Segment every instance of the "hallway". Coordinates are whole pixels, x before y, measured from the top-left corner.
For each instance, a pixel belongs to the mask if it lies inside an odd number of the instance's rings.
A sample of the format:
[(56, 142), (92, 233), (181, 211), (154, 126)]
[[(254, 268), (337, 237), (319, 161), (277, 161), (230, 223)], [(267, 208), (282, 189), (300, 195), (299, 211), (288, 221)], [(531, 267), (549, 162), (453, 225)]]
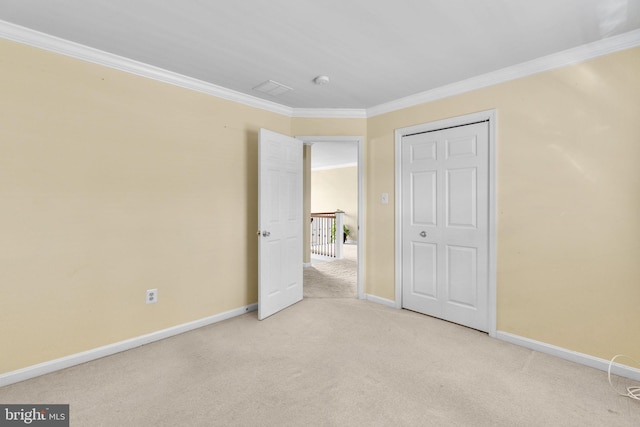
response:
[(357, 245), (346, 244), (343, 248), (344, 258), (339, 260), (326, 261), (312, 258), (312, 267), (304, 267), (304, 298), (357, 298)]

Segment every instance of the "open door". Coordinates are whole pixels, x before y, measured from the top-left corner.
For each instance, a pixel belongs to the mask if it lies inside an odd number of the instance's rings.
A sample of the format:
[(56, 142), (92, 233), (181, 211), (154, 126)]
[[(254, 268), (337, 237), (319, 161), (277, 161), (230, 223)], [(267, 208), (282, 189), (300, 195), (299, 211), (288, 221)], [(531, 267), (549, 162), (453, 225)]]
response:
[(258, 318), (261, 320), (303, 299), (303, 143), (299, 140), (261, 128), (259, 135), (259, 152), (258, 167), (259, 185), (258, 194), (259, 248)]

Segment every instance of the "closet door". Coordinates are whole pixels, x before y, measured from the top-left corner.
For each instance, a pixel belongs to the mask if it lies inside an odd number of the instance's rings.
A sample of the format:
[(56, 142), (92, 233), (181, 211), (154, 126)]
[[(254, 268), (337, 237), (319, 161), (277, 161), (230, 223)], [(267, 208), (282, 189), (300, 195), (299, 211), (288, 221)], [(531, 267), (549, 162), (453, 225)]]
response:
[(489, 195), (488, 162), (488, 122), (474, 124), (404, 136), (402, 140), (402, 303), (405, 308), (488, 332), (488, 199)]

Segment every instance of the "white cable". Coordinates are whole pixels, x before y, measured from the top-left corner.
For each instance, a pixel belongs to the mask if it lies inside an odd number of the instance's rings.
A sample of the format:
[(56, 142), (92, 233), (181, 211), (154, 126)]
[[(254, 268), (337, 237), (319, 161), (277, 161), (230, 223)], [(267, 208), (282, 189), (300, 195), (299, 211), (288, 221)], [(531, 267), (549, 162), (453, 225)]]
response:
[(612, 358), (609, 364), (608, 371), (608, 380), (610, 385), (614, 391), (620, 395), (628, 397), (632, 399), (640, 401), (640, 387), (634, 386), (630, 386), (626, 388), (626, 393), (621, 392), (614, 387), (611, 378), (611, 369), (614, 362), (618, 357), (625, 357), (631, 360), (637, 364), (640, 365), (637, 361), (630, 357), (620, 354), (618, 354)]

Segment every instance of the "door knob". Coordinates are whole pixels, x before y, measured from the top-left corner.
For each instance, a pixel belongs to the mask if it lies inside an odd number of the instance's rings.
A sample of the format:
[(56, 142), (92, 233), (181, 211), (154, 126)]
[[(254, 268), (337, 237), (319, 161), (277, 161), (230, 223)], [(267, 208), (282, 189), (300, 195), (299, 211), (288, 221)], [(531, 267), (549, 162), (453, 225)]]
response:
[(427, 235), (426, 231), (422, 231), (421, 233), (420, 231), (420, 236), (424, 238), (428, 237), (427, 236)]
[(265, 238), (266, 237), (270, 236), (270, 232), (268, 231), (263, 231), (262, 234)]

